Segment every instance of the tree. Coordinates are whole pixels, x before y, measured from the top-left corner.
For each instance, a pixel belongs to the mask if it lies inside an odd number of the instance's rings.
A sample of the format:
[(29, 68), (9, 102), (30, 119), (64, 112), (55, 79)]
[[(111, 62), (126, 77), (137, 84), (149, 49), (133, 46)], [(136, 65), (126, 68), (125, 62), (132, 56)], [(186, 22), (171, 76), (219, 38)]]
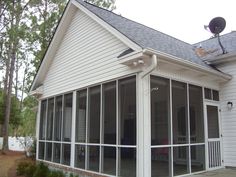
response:
[(23, 107), (21, 113), (21, 123), (17, 130), (17, 134), (21, 136), (28, 136), (32, 137), (35, 136), (35, 132), (36, 128), (35, 129), (36, 124), (37, 102), (38, 101), (34, 98), (35, 97), (29, 96), (25, 98), (23, 102)]
[[(15, 131), (19, 126), (20, 124), (21, 126), (21, 119), (22, 119), (20, 107), (20, 102), (17, 97), (14, 96), (16, 95), (12, 95), (11, 98), (11, 103), (10, 118), (9, 123), (12, 127), (13, 131)], [(4, 93), (2, 89), (0, 89), (0, 123), (1, 125), (4, 121), (4, 113), (5, 107), (3, 99), (4, 99)]]
[[(3, 83), (3, 89), (1, 90), (0, 103), (0, 123), (3, 123), (2, 132), (2, 136), (4, 137), (3, 150), (8, 150), (8, 145), (9, 123), (16, 133), (20, 130), (19, 126), (21, 122), (26, 124), (30, 122), (31, 119), (35, 121), (35, 112), (30, 108), (26, 106), (23, 100), (25, 94), (28, 94), (32, 81), (37, 69), (38, 68), (50, 42), (66, 4), (68, 0), (14, 0), (10, 1), (0, 1), (0, 69), (4, 71), (3, 82), (1, 82), (0, 80), (0, 89), (2, 83)], [(101, 7), (111, 10), (115, 10), (115, 0), (89, 0), (87, 1)], [(24, 75), (21, 80), (20, 75)], [(18, 94), (20, 90), (22, 94)], [(24, 74), (19, 74), (21, 72)]]
[(25, 38), (24, 37), (24, 29), (26, 22), (22, 20), (24, 16), (24, 12), (27, 8), (28, 5), (30, 1), (20, 0), (14, 0), (12, 1), (8, 1), (1, 3), (1, 7), (4, 6), (4, 21), (5, 23), (1, 25), (2, 33), (7, 40), (4, 41), (5, 43), (4, 47), (5, 51), (5, 66), (6, 66), (4, 86), (4, 91), (3, 95), (4, 101), (5, 106), (4, 121), (2, 129), (2, 134), (4, 139), (3, 144), (3, 151), (8, 150), (8, 139), (9, 123), (11, 114), (12, 92), (13, 80), (15, 69), (15, 65), (17, 54), (19, 50), (21, 39)]
[(103, 7), (104, 8), (112, 11), (116, 9), (115, 2), (117, 0), (86, 0), (86, 2), (88, 2), (100, 7)]

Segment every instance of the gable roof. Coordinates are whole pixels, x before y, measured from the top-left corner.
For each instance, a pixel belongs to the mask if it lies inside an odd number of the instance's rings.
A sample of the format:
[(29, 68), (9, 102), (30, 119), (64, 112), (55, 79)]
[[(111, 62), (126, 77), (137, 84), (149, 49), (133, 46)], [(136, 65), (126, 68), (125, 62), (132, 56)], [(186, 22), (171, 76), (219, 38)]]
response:
[(70, 21), (77, 9), (78, 5), (80, 5), (79, 8), (83, 7), (83, 11), (92, 18), (99, 23), (114, 35), (121, 39), (124, 43), (131, 47), (132, 46), (131, 50), (125, 51), (116, 57), (118, 58), (128, 54), (133, 51), (132, 50), (151, 49), (152, 52), (166, 54), (170, 57), (181, 62), (186, 63), (191, 63), (198, 68), (201, 68), (201, 70), (208, 71), (223, 77), (229, 79), (230, 76), (217, 70), (203, 61), (195, 52), (195, 47), (192, 45), (163, 33), (141, 24), (123, 17), (112, 12), (81, 0), (70, 0), (67, 5), (65, 9), (64, 13), (56, 29), (52, 39), (48, 47), (42, 60), (32, 83), (30, 91), (32, 91), (41, 85), (49, 67), (52, 59), (63, 37), (64, 32), (65, 32)]
[(184, 60), (187, 60), (205, 67), (210, 67), (204, 62), (196, 55), (194, 50), (194, 46), (163, 33), (141, 24), (116, 14), (110, 11), (96, 6), (81, 0), (75, 0), (80, 4), (93, 13), (101, 19), (110, 25), (121, 33), (144, 49), (148, 48), (175, 56), (180, 58)]
[[(216, 50), (216, 51), (212, 53), (212, 54), (205, 58), (220, 56), (221, 54), (222, 56), (222, 50), (218, 42), (218, 41), (217, 37), (214, 37), (207, 40), (202, 41), (195, 44), (193, 45), (198, 46), (200, 46), (207, 51), (212, 50)], [(232, 32), (225, 34), (221, 36), (220, 35), (220, 40), (227, 53), (228, 54), (235, 53), (236, 51), (236, 31), (232, 31)]]

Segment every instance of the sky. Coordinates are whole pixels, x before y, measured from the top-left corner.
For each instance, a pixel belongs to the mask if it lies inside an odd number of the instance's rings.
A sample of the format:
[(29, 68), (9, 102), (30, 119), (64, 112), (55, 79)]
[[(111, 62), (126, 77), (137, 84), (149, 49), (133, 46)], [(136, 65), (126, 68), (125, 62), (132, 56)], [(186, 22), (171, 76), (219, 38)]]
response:
[(176, 38), (192, 44), (212, 37), (212, 34), (208, 31), (204, 29), (204, 25), (208, 25), (211, 20), (215, 17), (223, 17), (226, 21), (226, 28), (221, 34), (229, 33), (236, 30), (236, 0), (116, 0), (116, 8), (115, 13), (122, 15), (122, 16), (140, 23), (153, 28), (164, 33), (172, 36)]

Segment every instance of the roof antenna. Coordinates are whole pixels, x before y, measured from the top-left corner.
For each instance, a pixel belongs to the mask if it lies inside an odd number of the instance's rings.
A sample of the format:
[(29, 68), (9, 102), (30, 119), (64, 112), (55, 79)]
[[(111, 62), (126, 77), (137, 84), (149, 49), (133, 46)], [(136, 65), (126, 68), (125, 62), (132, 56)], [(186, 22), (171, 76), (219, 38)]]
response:
[(214, 36), (218, 38), (218, 42), (222, 50), (223, 54), (226, 54), (227, 52), (226, 50), (223, 46), (220, 39), (220, 33), (224, 30), (226, 26), (226, 22), (224, 18), (220, 17), (217, 17), (213, 18), (210, 22), (208, 26), (206, 25), (204, 25), (204, 27), (207, 31), (208, 28), (212, 34), (213, 32)]

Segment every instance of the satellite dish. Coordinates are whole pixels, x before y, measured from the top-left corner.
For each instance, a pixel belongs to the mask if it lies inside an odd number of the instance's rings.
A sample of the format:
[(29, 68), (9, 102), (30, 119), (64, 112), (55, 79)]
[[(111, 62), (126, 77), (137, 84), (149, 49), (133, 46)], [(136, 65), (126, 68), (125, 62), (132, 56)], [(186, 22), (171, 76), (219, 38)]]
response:
[(218, 42), (222, 50), (223, 54), (226, 54), (227, 52), (223, 45), (222, 44), (220, 40), (220, 33), (224, 30), (226, 26), (226, 22), (224, 18), (220, 17), (216, 17), (214, 18), (210, 21), (210, 22), (208, 26), (206, 25), (203, 27), (206, 29), (208, 28), (211, 32), (212, 34), (213, 32), (214, 36), (218, 38)]
[(217, 35), (222, 32), (225, 28), (226, 26), (226, 22), (224, 18), (220, 17), (215, 17), (217, 18), (214, 18), (210, 21), (209, 26), (210, 31), (214, 34)]

